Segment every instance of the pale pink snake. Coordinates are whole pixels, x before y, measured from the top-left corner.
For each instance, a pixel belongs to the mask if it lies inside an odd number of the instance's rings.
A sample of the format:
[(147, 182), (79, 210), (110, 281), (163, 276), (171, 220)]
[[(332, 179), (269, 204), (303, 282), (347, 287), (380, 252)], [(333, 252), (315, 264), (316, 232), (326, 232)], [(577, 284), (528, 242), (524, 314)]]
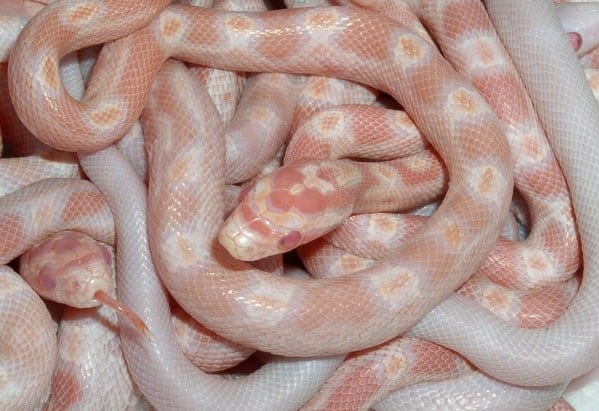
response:
[[(503, 127), (474, 87), (454, 71), (426, 39), (375, 12), (346, 7), (239, 14), (175, 5), (160, 13), (168, 1), (137, 7), (137, 2), (63, 2), (48, 5), (22, 33), (8, 63), (9, 89), (17, 113), (30, 130), (51, 147), (78, 152), (85, 173), (106, 197), (116, 223), (118, 296), (147, 323), (151, 335), (144, 337), (123, 321), (120, 325), (123, 349), (131, 374), (148, 400), (160, 410), (228, 407), (298, 409), (319, 387), (308, 379), (323, 382), (342, 358), (277, 359), (243, 381), (227, 382), (201, 373), (184, 358), (173, 337), (168, 306), (167, 291), (197, 320), (224, 337), (252, 348), (288, 356), (315, 356), (344, 354), (378, 344), (404, 333), (454, 349), (494, 380), (481, 374), (462, 376), (456, 387), (472, 378), (489, 392), (504, 392), (515, 410), (530, 397), (531, 407), (547, 407), (558, 397), (566, 382), (598, 364), (599, 341), (597, 271), (597, 156), (594, 132), (599, 129), (599, 109), (549, 2), (486, 1), (488, 12), (527, 87), (570, 190), (583, 253), (584, 274), (579, 292), (565, 314), (547, 329), (531, 330), (513, 328), (453, 291), (477, 270), (492, 250), (507, 216), (512, 187), (512, 165)], [(192, 108), (158, 111), (159, 102), (199, 98), (187, 95), (198, 87), (180, 63), (163, 63), (170, 57), (235, 71), (285, 72), (334, 76), (364, 83), (397, 99), (446, 164), (450, 187), (438, 212), (397, 252), (364, 271), (336, 279), (306, 280), (272, 275), (235, 260), (214, 243), (224, 216), (225, 153), (223, 128), (217, 111), (202, 99)], [(79, 223), (73, 214), (50, 220), (49, 203), (39, 209), (29, 195), (36, 192), (55, 197), (74, 195), (46, 189), (58, 179), (34, 184), (0, 198), (0, 228), (9, 232), (0, 247), (5, 264), (58, 227), (85, 231), (110, 244), (115, 229)], [(58, 58), (83, 46), (116, 39), (104, 48), (81, 104), (68, 96), (58, 74)], [(332, 181), (343, 175), (311, 168), (293, 173), (283, 167), (276, 184), (298, 183), (293, 194), (304, 194), (305, 211), (316, 215), (319, 200), (326, 197)], [(143, 182), (112, 144), (128, 131), (144, 109), (142, 121), (149, 157), (148, 199)], [(264, 206), (250, 203), (253, 194), (247, 195), (229, 220), (246, 222), (266, 234), (273, 226), (259, 226), (257, 214), (278, 213), (295, 199), (263, 193)], [(282, 252), (300, 244), (301, 228), (277, 228)], [(242, 234), (221, 235), (222, 243), (235, 255), (252, 237)], [(86, 190), (88, 198), (96, 198), (89, 183), (73, 179), (72, 190)], [(89, 216), (108, 212), (101, 196)], [(28, 198), (30, 223), (17, 208)], [(421, 386), (408, 395), (425, 395), (435, 386)], [(104, 18), (115, 31), (95, 28)], [(28, 223), (36, 225), (35, 238), (27, 238)], [(400, 391), (386, 402), (404, 400)], [(53, 44), (54, 36), (66, 35), (61, 42)], [(168, 140), (177, 129), (182, 138)], [(563, 281), (569, 273), (547, 281)], [(43, 26), (47, 39), (37, 36)], [(524, 386), (512, 390), (508, 383)]]

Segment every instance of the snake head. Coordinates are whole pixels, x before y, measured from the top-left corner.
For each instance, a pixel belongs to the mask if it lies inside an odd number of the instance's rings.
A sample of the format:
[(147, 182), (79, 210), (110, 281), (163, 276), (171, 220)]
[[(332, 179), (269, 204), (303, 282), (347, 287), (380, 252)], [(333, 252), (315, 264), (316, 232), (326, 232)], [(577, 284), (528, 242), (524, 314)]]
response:
[(232, 256), (240, 260), (251, 261), (286, 252), (315, 239), (339, 225), (351, 213), (351, 203), (341, 194), (343, 190), (338, 184), (333, 172), (327, 169), (328, 165), (313, 161), (299, 164), (286, 165), (259, 179), (255, 184), (243, 197), (237, 207), (225, 221), (219, 233), (219, 241), (229, 252)]
[(37, 292), (44, 298), (78, 308), (87, 308), (101, 305), (94, 297), (98, 291), (109, 292), (113, 286), (112, 271), (112, 255), (107, 248), (86, 235), (72, 231), (65, 231), (54, 234), (41, 242), (22, 255), (20, 261), (20, 273), (31, 286)]
[(54, 234), (42, 241), (21, 256), (20, 261), (20, 272), (22, 276), (39, 295), (46, 299), (78, 308), (87, 308), (94, 307), (104, 304), (119, 312), (131, 321), (133, 325), (145, 335), (148, 331), (145, 324), (138, 315), (115, 299), (110, 296), (114, 288), (113, 267), (113, 259), (112, 254), (108, 248), (85, 234), (72, 231), (65, 231)]

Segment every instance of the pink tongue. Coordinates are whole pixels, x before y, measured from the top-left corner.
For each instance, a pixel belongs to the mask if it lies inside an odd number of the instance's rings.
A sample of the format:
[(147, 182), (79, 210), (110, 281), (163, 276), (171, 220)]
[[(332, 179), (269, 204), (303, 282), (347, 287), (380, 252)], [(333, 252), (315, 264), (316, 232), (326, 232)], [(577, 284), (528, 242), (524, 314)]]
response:
[(581, 49), (583, 40), (582, 41), (582, 37), (579, 33), (575, 32), (570, 32), (568, 33), (567, 34), (569, 39), (575, 52), (579, 51)]

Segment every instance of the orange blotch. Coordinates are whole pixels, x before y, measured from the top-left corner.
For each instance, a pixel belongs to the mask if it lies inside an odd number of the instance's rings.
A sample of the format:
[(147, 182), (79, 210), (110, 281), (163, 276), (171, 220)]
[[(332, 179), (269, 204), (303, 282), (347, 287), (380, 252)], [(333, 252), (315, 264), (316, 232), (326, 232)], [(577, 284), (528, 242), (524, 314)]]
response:
[(254, 30), (255, 26), (254, 22), (252, 20), (245, 17), (237, 16), (233, 16), (226, 21), (226, 28), (232, 31), (242, 32), (246, 32)]
[(527, 328), (538, 328), (547, 326), (559, 318), (565, 311), (569, 304), (567, 297), (562, 291), (553, 289), (533, 291), (522, 297), (520, 310), (518, 313), (519, 326)]
[(262, 219), (257, 218), (253, 220), (247, 225), (252, 232), (260, 234), (265, 237), (271, 236), (272, 232), (272, 231), (268, 224), (263, 221)]
[[(396, 24), (390, 20), (379, 20), (380, 24), (374, 25), (369, 22), (372, 16), (365, 13), (365, 23), (359, 19), (345, 27), (340, 43), (339, 43), (342, 48), (353, 53), (359, 57), (366, 59), (385, 60), (389, 58), (389, 44), (392, 44), (392, 39), (393, 35), (396, 31)], [(367, 43), (364, 39), (368, 39)]]
[(465, 113), (472, 114), (479, 112), (480, 108), (479, 104), (475, 101), (474, 101), (470, 92), (462, 89), (454, 91), (451, 97), (452, 101), (459, 109), (461, 111)]
[(333, 112), (326, 115), (322, 117), (319, 123), (319, 129), (324, 132), (324, 131), (335, 130), (343, 120), (343, 115), (337, 112)]
[(402, 55), (408, 58), (413, 61), (418, 61), (423, 57), (424, 51), (420, 45), (416, 43), (416, 42), (413, 38), (406, 36), (402, 36), (398, 42), (398, 47), (400, 50)]
[(186, 33), (186, 37), (189, 42), (193, 44), (206, 45), (215, 44), (222, 40), (220, 37), (221, 33), (217, 24), (221, 18), (216, 10), (206, 9), (198, 9), (193, 12), (201, 12), (201, 18), (192, 18), (188, 21), (189, 27)]
[(267, 206), (269, 210), (277, 212), (286, 212), (292, 209), (295, 203), (295, 199), (293, 195), (287, 190), (281, 190), (279, 189), (272, 192), (269, 196), (267, 200)]
[(180, 17), (176, 16), (168, 16), (164, 18), (160, 27), (160, 32), (164, 37), (169, 38), (175, 36), (183, 30), (184, 25)]
[(494, 287), (488, 287), (483, 293), (483, 298), (490, 306), (500, 310), (507, 309), (511, 303), (511, 301), (507, 294), (499, 289)]
[(173, 181), (185, 181), (191, 172), (195, 168), (193, 163), (195, 159), (193, 159), (189, 156), (183, 156), (177, 159), (179, 160), (175, 164), (171, 166), (172, 168), (170, 172), (173, 179)]
[(411, 367), (412, 373), (426, 379), (431, 377), (444, 378), (450, 378), (459, 375), (459, 369), (456, 362), (460, 358), (457, 354), (441, 346), (427, 341), (418, 340), (413, 348), (414, 354), (414, 362)]
[(109, 105), (108, 107), (95, 110), (94, 112), (90, 114), (90, 120), (95, 124), (101, 126), (109, 126), (117, 123), (120, 119), (122, 115), (122, 109), (120, 105)]
[(415, 279), (415, 275), (408, 271), (401, 271), (401, 272), (388, 278), (380, 282), (379, 291), (383, 296), (391, 298), (400, 294), (406, 290), (414, 283)]
[(318, 213), (325, 209), (327, 201), (325, 195), (319, 191), (314, 189), (306, 189), (296, 195), (295, 205), (298, 210), (303, 213), (308, 214)]
[(332, 393), (327, 403), (322, 409), (333, 409), (331, 407), (335, 405), (345, 409), (361, 409), (368, 400), (383, 384), (377, 372), (372, 372), (378, 366), (369, 361), (359, 366), (355, 366), (353, 370), (347, 375), (343, 379), (338, 385), (337, 389)]
[(474, 53), (478, 55), (479, 60), (486, 64), (490, 64), (494, 62), (496, 58), (496, 54), (495, 49), (487, 42), (485, 41), (475, 42), (475, 48)]
[[(318, 99), (322, 98), (331, 92), (331, 83), (327, 77), (312, 77), (306, 84), (305, 88), (302, 92), (305, 96), (309, 96), (314, 99)], [(312, 110), (312, 107), (306, 107), (305, 110)]]
[(52, 391), (52, 401), (54, 405), (61, 409), (69, 409), (83, 400), (83, 389), (77, 376), (70, 372), (66, 371), (59, 371), (54, 372)]
[(339, 258), (339, 262), (342, 269), (345, 273), (351, 273), (359, 271), (364, 269), (368, 267), (367, 260), (350, 253), (346, 253), (348, 254), (343, 255)]
[(297, 167), (293, 166), (285, 166), (280, 168), (276, 171), (272, 177), (273, 185), (277, 188), (289, 188), (297, 184), (302, 184), (305, 178), (303, 173)]
[(289, 23), (286, 18), (281, 16), (277, 13), (273, 13), (272, 17), (264, 19), (264, 26), (260, 33), (257, 47), (257, 51), (266, 57), (274, 59), (283, 59), (288, 58), (297, 53), (302, 46), (303, 40), (303, 36), (298, 30), (293, 28), (285, 29), (281, 29), (281, 27), (288, 27)]
[(487, 74), (485, 76), (474, 79), (474, 85), (479, 90), (498, 117), (505, 122), (512, 125), (521, 123), (531, 117), (526, 103), (527, 97), (523, 85), (519, 79), (510, 73), (502, 72), (491, 75)]
[(551, 268), (547, 259), (544, 255), (538, 255), (534, 254), (526, 257), (526, 265), (531, 269), (537, 272), (545, 272)]
[(47, 86), (52, 89), (55, 89), (59, 87), (61, 81), (56, 62), (52, 57), (46, 56), (42, 63), (42, 72), (44, 81)]
[(251, 205), (246, 202), (243, 202), (237, 207), (236, 212), (237, 212), (241, 213), (243, 222), (244, 221), (248, 221), (248, 222), (253, 220), (257, 217), (257, 213), (251, 206)]
[(97, 192), (74, 192), (67, 200), (63, 209), (62, 216), (63, 220), (74, 220), (102, 213), (107, 210), (107, 205), (105, 199), (101, 193)]
[(70, 23), (77, 25), (90, 20), (99, 14), (101, 9), (99, 5), (95, 3), (83, 3), (85, 4), (76, 5), (69, 9), (68, 13), (66, 15), (66, 20)]
[[(197, 262), (197, 254), (193, 251), (197, 248), (188, 240), (190, 239), (180, 236), (176, 237), (177, 248), (179, 251), (179, 255), (181, 255), (187, 264), (193, 264)], [(177, 262), (182, 266), (182, 261)]]
[(385, 371), (387, 375), (396, 376), (405, 371), (408, 365), (407, 358), (403, 352), (399, 352), (386, 360), (383, 364)]
[(479, 191), (484, 194), (487, 194), (495, 191), (496, 183), (496, 174), (494, 170), (490, 168), (487, 168), (484, 173), (479, 183)]
[(8, 213), (0, 215), (0, 255), (5, 256), (16, 249), (21, 243), (24, 236), (24, 228), (22, 220), (20, 216)]
[(306, 25), (312, 29), (321, 30), (325, 30), (329, 29), (334, 28), (338, 25), (340, 21), (339, 16), (334, 10), (328, 9), (316, 9), (306, 16)]
[(445, 35), (453, 39), (459, 39), (471, 32), (491, 30), (492, 26), (484, 9), (480, 2), (464, 1), (452, 1), (446, 6), (443, 13), (444, 17), (443, 22), (443, 29)]
[(451, 247), (456, 248), (460, 247), (464, 242), (465, 236), (463, 232), (456, 223), (450, 223), (443, 228), (443, 233), (445, 238)]

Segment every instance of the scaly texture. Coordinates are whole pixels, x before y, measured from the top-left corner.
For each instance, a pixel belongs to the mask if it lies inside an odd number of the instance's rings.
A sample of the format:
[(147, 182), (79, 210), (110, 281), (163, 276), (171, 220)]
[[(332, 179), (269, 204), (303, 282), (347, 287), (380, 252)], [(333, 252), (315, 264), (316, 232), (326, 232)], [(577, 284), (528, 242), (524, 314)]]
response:
[[(533, 2), (487, 2), (489, 13), (528, 88), (553, 149), (569, 185), (580, 234), (584, 265), (583, 277), (579, 292), (567, 312), (548, 329), (536, 330), (513, 329), (476, 309), (474, 305), (462, 297), (452, 296), (431, 312), (428, 317), (410, 331), (413, 335), (432, 340), (460, 352), (486, 373), (515, 384), (546, 385), (569, 380), (591, 369), (599, 360), (599, 294), (597, 269), (598, 259), (599, 235), (596, 229), (598, 181), (591, 177), (599, 173), (599, 165), (595, 160), (599, 155), (599, 148), (596, 143), (596, 132), (599, 128), (599, 109), (569, 43), (549, 2), (541, 0)], [(572, 134), (577, 136), (575, 145), (571, 139)], [(442, 324), (453, 324), (450, 329)]]
[[(365, 82), (392, 93), (431, 139), (434, 146), (447, 163), (453, 183), (440, 210), (413, 243), (391, 261), (382, 262), (371, 276), (353, 275), (340, 280), (323, 280), (313, 284), (300, 283), (284, 278), (269, 278), (268, 284), (259, 272), (247, 270), (230, 273), (206, 267), (201, 270), (211, 275), (178, 277), (178, 281), (164, 280), (178, 301), (192, 316), (220, 334), (253, 347), (288, 355), (338, 353), (375, 344), (393, 336), (410, 326), (476, 268), (496, 238), (507, 210), (507, 195), (511, 190), (511, 173), (508, 166), (509, 155), (495, 116), (468, 84), (462, 81), (431, 47), (417, 36), (378, 15), (348, 8), (289, 10), (242, 16), (206, 10), (172, 7), (150, 26), (129, 37), (135, 41), (148, 40), (159, 26), (175, 24), (180, 28), (175, 55), (196, 62), (207, 60), (218, 61), (229, 69), (320, 71), (334, 63), (334, 73)], [(240, 18), (250, 30), (235, 36), (221, 38), (239, 45), (231, 49), (199, 46), (216, 39), (198, 37), (211, 31), (201, 28), (205, 24), (221, 27), (233, 17)], [(298, 33), (264, 29), (301, 20), (317, 24), (319, 34), (313, 36), (298, 23)], [(434, 258), (423, 259), (420, 254), (431, 242), (443, 242)], [(276, 303), (276, 314), (271, 314), (271, 305), (246, 305), (245, 301), (254, 301), (262, 298)], [(343, 32), (339, 39), (352, 38), (352, 42), (321, 42), (328, 34)], [(183, 239), (190, 228), (188, 224), (177, 223), (181, 228), (171, 230)], [(371, 29), (377, 32), (378, 43), (367, 42), (364, 33)], [(327, 316), (317, 313), (320, 301), (330, 301)], [(290, 52), (301, 45), (306, 55), (314, 56), (314, 61)], [(294, 294), (307, 304), (290, 306), (289, 301)], [(246, 312), (249, 316), (231, 316), (230, 312)], [(355, 306), (363, 308), (357, 322)], [(337, 53), (322, 51), (334, 45)], [(392, 327), (381, 325), (393, 317)], [(485, 138), (485, 149), (476, 142)], [(431, 297), (425, 301), (419, 298), (423, 293)], [(369, 58), (356, 61), (356, 54)], [(360, 21), (359, 33), (356, 24), (347, 21)], [(375, 73), (393, 72), (385, 77)], [(431, 98), (439, 92), (444, 98)], [(302, 333), (294, 331), (301, 323)]]
[[(170, 311), (166, 292), (153, 267), (147, 235), (145, 187), (134, 171), (117, 150), (112, 147), (93, 154), (82, 156), (82, 164), (87, 173), (106, 195), (114, 213), (117, 229), (117, 271), (121, 273), (118, 282), (118, 296), (135, 311), (141, 313), (150, 331), (150, 338), (145, 338), (125, 324), (121, 324), (121, 339), (129, 368), (141, 390), (154, 406), (160, 409), (194, 410), (199, 408), (219, 410), (224, 408), (263, 409), (296, 409), (307, 400), (338, 363), (341, 358), (309, 359), (278, 359), (244, 379), (227, 381), (220, 376), (206, 375), (191, 365), (181, 352), (175, 340), (171, 325)], [(172, 87), (174, 82), (182, 78), (174, 78), (167, 65), (164, 74), (170, 92), (176, 90), (188, 98), (190, 93), (196, 86), (192, 78), (183, 70), (184, 84)], [(173, 124), (187, 128), (190, 116), (185, 116)], [(212, 162), (222, 165), (223, 151), (221, 159), (210, 157)], [(123, 177), (133, 183), (125, 187), (120, 182)], [(197, 114), (199, 107), (191, 104), (188, 108)], [(182, 133), (190, 139), (199, 137)], [(167, 142), (174, 136), (167, 134)], [(218, 117), (213, 107), (213, 116)]]
[[(145, 16), (130, 20), (129, 2), (78, 2), (74, 12), (62, 8), (75, 2), (59, 2), (38, 15), (20, 37), (10, 62), (10, 92), (18, 112), (30, 128), (51, 145), (73, 151), (103, 148), (127, 132), (144, 107), (154, 75), (169, 56), (237, 71), (282, 71), (333, 76), (367, 84), (396, 98), (448, 166), (450, 183), (446, 199), (422, 231), (393, 256), (360, 273), (337, 280), (299, 281), (269, 275), (217, 253), (220, 263), (196, 264), (196, 255), (210, 252), (186, 246), (197, 231), (213, 233), (223, 214), (221, 184), (215, 182), (223, 172), (224, 156), (207, 160), (209, 176), (197, 192), (205, 195), (198, 209), (208, 211), (198, 223), (204, 230), (180, 220), (163, 218), (176, 239), (168, 244), (179, 258), (159, 270), (170, 292), (194, 317), (226, 337), (256, 348), (291, 355), (309, 355), (345, 352), (377, 344), (409, 329), (456, 348), (488, 374), (517, 384), (553, 385), (542, 389), (520, 388), (492, 382), (489, 397), (503, 393), (509, 399), (541, 400), (535, 406), (549, 406), (564, 387), (562, 383), (597, 363), (596, 252), (596, 182), (590, 181), (598, 166), (587, 159), (597, 154), (591, 135), (597, 127), (597, 108), (584, 81), (580, 81), (580, 69), (573, 66), (572, 51), (555, 18), (537, 26), (526, 8), (513, 15), (517, 1), (499, 14), (518, 22), (516, 35), (505, 40), (513, 55), (523, 46), (519, 67), (529, 88), (571, 190), (582, 242), (585, 270), (580, 292), (568, 313), (545, 331), (515, 330), (502, 324), (452, 292), (479, 267), (492, 249), (507, 216), (511, 184), (511, 164), (502, 126), (467, 81), (457, 76), (426, 39), (377, 14), (349, 8), (280, 11), (247, 15), (171, 6), (159, 14), (167, 2), (132, 8)], [(188, 388), (213, 384), (191, 369), (172, 344), (165, 293), (151, 268), (145, 232), (144, 186), (112, 150), (84, 157), (90, 177), (109, 195), (121, 226), (119, 236), (123, 273), (121, 292), (149, 317), (158, 312), (153, 328), (161, 337), (148, 343), (124, 325), (122, 334), (131, 367), (157, 406), (191, 408), (190, 401), (216, 409), (224, 398), (241, 398), (250, 409), (259, 402), (257, 397), (237, 397), (213, 383), (220, 396)], [(117, 40), (105, 46), (83, 103), (76, 103), (65, 95), (58, 74), (58, 57), (88, 42), (102, 42), (110, 37), (85, 36), (107, 6), (124, 7), (108, 19), (120, 26)], [(155, 172), (167, 192), (196, 182), (181, 170), (194, 163), (177, 158)], [(19, 215), (6, 217), (10, 252), (22, 246), (14, 239), (28, 236), (14, 227), (14, 221), (27, 221)], [(559, 46), (560, 59), (544, 67), (539, 45)], [(48, 205), (35, 211), (41, 223), (57, 208)], [(532, 29), (546, 30), (531, 43), (519, 35)], [(61, 27), (77, 21), (83, 29), (81, 36)], [(585, 108), (572, 95), (572, 90), (583, 90)], [(63, 118), (56, 120), (41, 111), (42, 105)], [(43, 42), (37, 37), (43, 25), (49, 38)], [(165, 232), (152, 229), (152, 244)], [(322, 378), (333, 361), (315, 372)], [(168, 373), (182, 371), (181, 384)], [(53, 35), (66, 33), (58, 48)], [(294, 398), (293, 408), (312, 387)], [(580, 114), (585, 112), (596, 119), (587, 122)], [(543, 17), (546, 10), (535, 10), (534, 18)], [(190, 270), (181, 270), (177, 261), (183, 261)], [(142, 272), (135, 281), (132, 266)], [(180, 207), (175, 200), (163, 209)], [(196, 209), (194, 201), (180, 206)], [(282, 399), (270, 397), (276, 408)], [(532, 2), (525, 7), (536, 7), (545, 3)], [(571, 358), (559, 358), (555, 353), (562, 352)], [(507, 401), (512, 410), (521, 406)], [(531, 71), (541, 64), (542, 73)], [(214, 241), (210, 234), (201, 241)], [(157, 216), (151, 223), (163, 224)], [(576, 334), (576, 342), (565, 339)], [(515, 29), (506, 25), (508, 34)]]
[(47, 399), (53, 370), (56, 359), (56, 339), (53, 322), (45, 305), (39, 296), (8, 266), (2, 265), (0, 269), (1, 294), (0, 303), (0, 318), (2, 325), (2, 331), (0, 335), (2, 378), (3, 383), (0, 392), (0, 407), (4, 409), (15, 409), (24, 410), (37, 408)]

